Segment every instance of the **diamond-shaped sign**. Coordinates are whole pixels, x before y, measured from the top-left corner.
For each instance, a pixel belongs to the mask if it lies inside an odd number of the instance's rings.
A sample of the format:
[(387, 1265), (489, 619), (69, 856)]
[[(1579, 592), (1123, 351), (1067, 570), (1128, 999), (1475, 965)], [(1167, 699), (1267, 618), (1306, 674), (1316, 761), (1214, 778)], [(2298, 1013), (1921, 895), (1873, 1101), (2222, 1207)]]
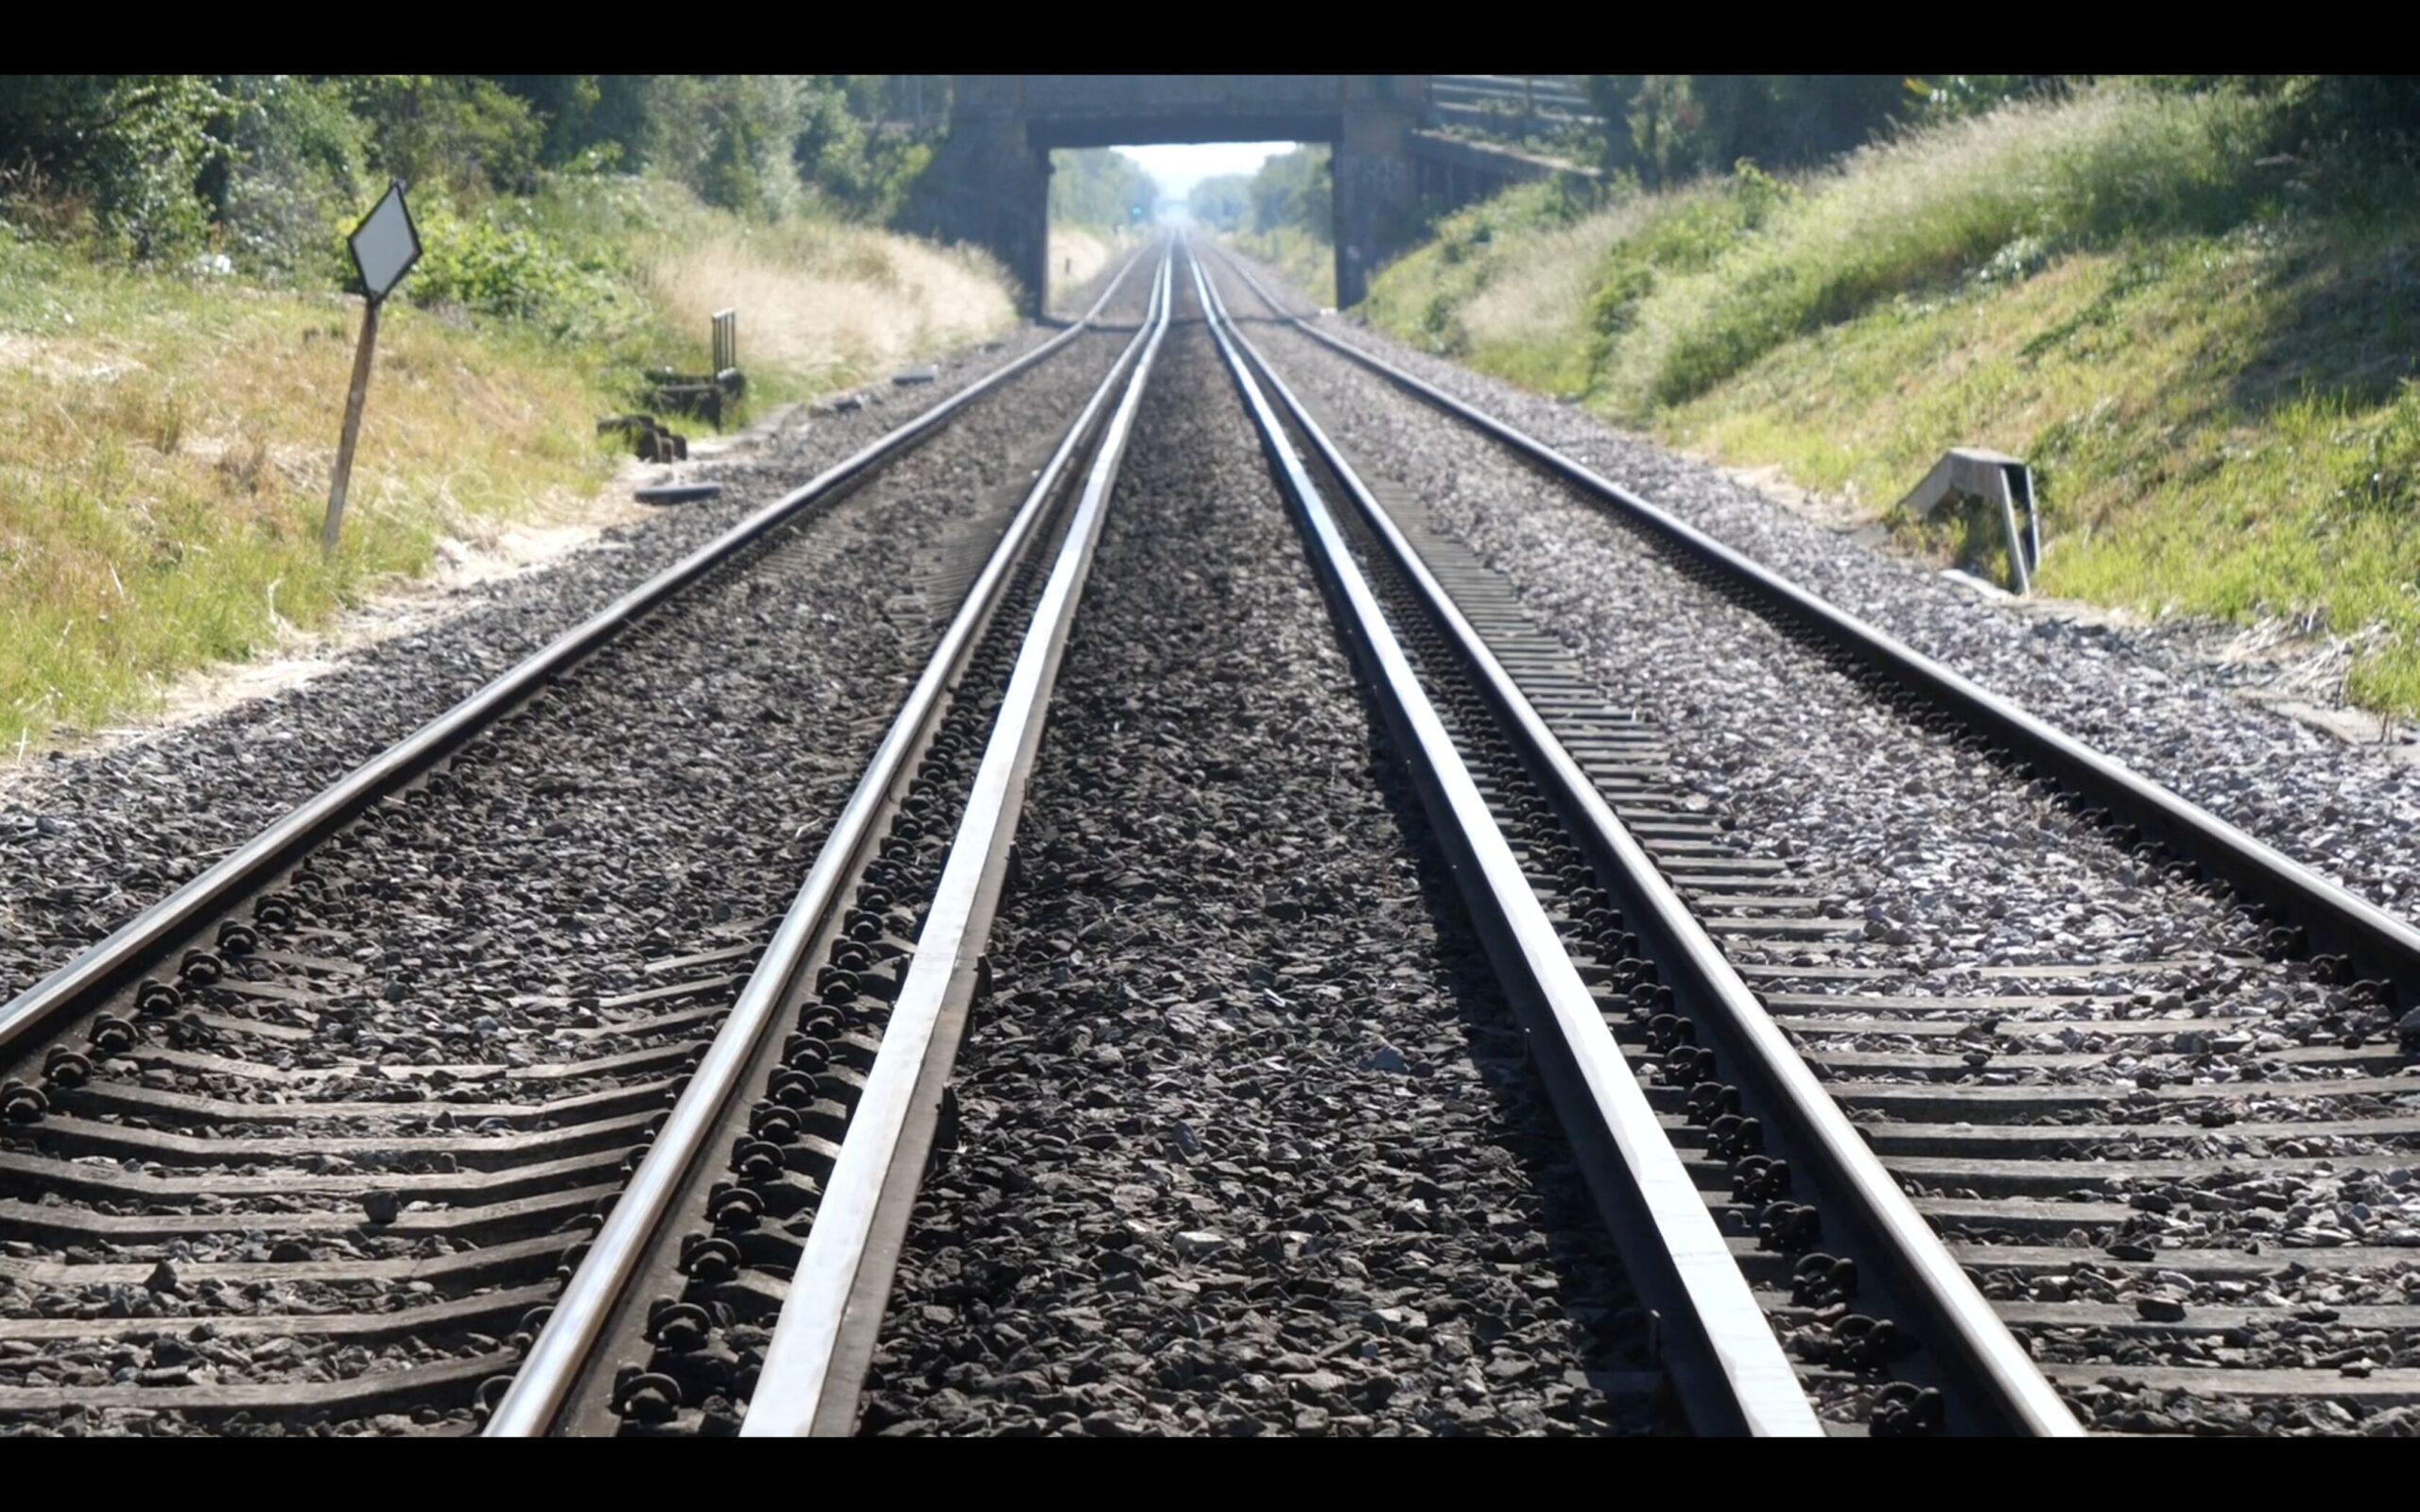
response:
[(399, 182), (393, 182), (380, 201), (349, 237), (352, 253), (371, 300), (381, 301), (419, 259), (422, 248)]

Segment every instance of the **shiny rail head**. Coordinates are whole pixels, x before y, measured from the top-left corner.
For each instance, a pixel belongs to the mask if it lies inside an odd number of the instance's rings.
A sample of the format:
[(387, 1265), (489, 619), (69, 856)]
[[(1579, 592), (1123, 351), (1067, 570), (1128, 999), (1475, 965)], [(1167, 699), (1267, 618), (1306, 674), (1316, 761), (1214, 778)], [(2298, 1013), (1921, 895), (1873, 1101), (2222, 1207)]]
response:
[(2420, 1002), (2420, 927), (2368, 902), (2204, 808), (1858, 617), (1812, 593), (1536, 438), (1288, 310), (1248, 269), (1228, 259), (1234, 273), (1300, 332), (1554, 472), (1744, 586), (1825, 639), (2056, 774), (2092, 800), (2119, 803), (2179, 853), (2305, 919), (2318, 935), (2364, 955), (2394, 982), (2402, 1006)]
[[(487, 1437), (534, 1436), (547, 1433), (563, 1412), (608, 1326), (620, 1309), (670, 1210), (690, 1183), (748, 1066), (761, 1048), (817, 935), (868, 842), (922, 729), (929, 723), (1015, 560), (1031, 538), (1083, 438), (1143, 350), (1151, 326), (1148, 319), (1089, 399), (1021, 503), (842, 809), (790, 907), (659, 1133), (592, 1242), (587, 1254), (483, 1430)], [(1124, 271), (1093, 307), (1097, 315), (1124, 278)], [(1167, 258), (1151, 297), (1157, 308)]]
[(1308, 416), (1232, 322), (1198, 258), (1195, 284), (1223, 356), (1302, 516), (1318, 568), (1336, 589), (1376, 692), (1409, 733), (1408, 744), (1451, 817), (1440, 821), (1460, 837), (1451, 847), (1473, 859), (1460, 881), (1475, 892), (1473, 914), (1497, 919), (1556, 1043), (1546, 1057), (1570, 1070), (1558, 1110), (1572, 1122), (1575, 1147), (1606, 1151), (1590, 1185), (1627, 1194), (1618, 1206), (1651, 1228), (1667, 1293), (1680, 1297), (1704, 1366), (1688, 1374), (1697, 1415), (1762, 1436), (1822, 1436), (1824, 1430), (1737, 1262), (1539, 901), (1355, 560), (1340, 526), (1253, 371), (1256, 368), (1300, 425)]
[(1083, 317), (1069, 328), (902, 423), (651, 577), (418, 730), (283, 816), (199, 876), (137, 914), (97, 943), (0, 1007), (0, 1062), (16, 1054), (22, 1042), (62, 1015), (93, 1007), (131, 981), (170, 945), (269, 880), (371, 803), (404, 785), (518, 705), (543, 685), (697, 580), (735, 552), (783, 524), (811, 503), (914, 444), (978, 398), (1049, 357), (1093, 326), (1143, 254), (1139, 251), (1120, 268)]
[(1145, 329), (1148, 343), (1124, 381), (1116, 408), (1101, 436), (1065, 538), (1030, 619), (935, 894), (802, 1254), (742, 1424), (742, 1437), (805, 1436), (853, 1415), (857, 1383), (840, 1352), (843, 1334), (858, 1300), (873, 1228), (893, 1181), (913, 1096), (938, 1046), (935, 1034), (960, 960), (982, 945), (968, 931), (1009, 815), (1021, 755), (1046, 716), (1056, 647), (1074, 618), (1129, 438), (1168, 323), (1170, 258), (1162, 260)]
[(1616, 885), (1644, 914), (1642, 932), (1666, 942), (1661, 962), (1714, 1017), (1727, 1022), (1737, 1049), (1792, 1124), (1797, 1141), (1827, 1166), (1831, 1181), (1861, 1213), (1860, 1228), (1900, 1265), (1901, 1279), (1947, 1347), (1942, 1352), (1964, 1359), (1987, 1417), (2018, 1433), (2070, 1437), (2083, 1431), (2051, 1386), (1805, 1064), (1747, 986), (1547, 724), (1317, 421), (1271, 371), (1270, 382), (1334, 474), (1345, 485), (1370, 528), (1474, 670), (1483, 692), (1569, 813), (1580, 816), (1617, 871)]

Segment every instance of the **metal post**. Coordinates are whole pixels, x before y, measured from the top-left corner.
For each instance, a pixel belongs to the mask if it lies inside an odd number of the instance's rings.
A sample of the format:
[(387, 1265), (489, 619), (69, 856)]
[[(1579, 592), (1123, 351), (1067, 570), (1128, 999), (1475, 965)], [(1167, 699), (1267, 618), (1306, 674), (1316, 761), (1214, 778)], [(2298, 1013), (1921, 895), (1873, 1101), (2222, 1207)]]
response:
[(2011, 470), (2011, 475), (2022, 488), (2025, 508), (2025, 526), (2029, 572), (2038, 574), (2041, 558), (2038, 502), (2035, 497), (2030, 468), (2020, 467)]
[(2014, 512), (2014, 494), (2008, 471), (2001, 468), (1995, 470), (1997, 498), (2003, 521), (2014, 592), (2020, 595), (2030, 594), (2030, 575), (2028, 567), (2025, 538), (2020, 534)]
[(735, 335), (735, 309), (726, 309), (715, 313), (712, 318), (712, 342), (715, 374), (717, 379), (725, 372), (736, 367)]
[(381, 301), (374, 298), (366, 301), (364, 318), (350, 386), (347, 406), (321, 536), (323, 554), (333, 556), (337, 548), (346, 496), (372, 369)]

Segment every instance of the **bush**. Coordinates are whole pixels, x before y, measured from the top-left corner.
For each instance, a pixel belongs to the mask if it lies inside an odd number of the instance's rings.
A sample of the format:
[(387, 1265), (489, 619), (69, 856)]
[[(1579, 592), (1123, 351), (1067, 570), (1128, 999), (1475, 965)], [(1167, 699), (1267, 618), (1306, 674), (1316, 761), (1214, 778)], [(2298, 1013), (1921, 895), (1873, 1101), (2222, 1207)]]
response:
[(413, 201), (413, 212), (423, 236), (425, 252), (403, 288), (414, 303), (433, 307), (452, 306), (478, 314), (530, 323), (552, 337), (611, 344), (623, 338), (642, 317), (631, 285), (632, 275), (599, 249), (575, 248), (538, 225), (527, 205), (497, 205), (466, 215), (444, 196), (432, 195)]
[(367, 129), (371, 161), (381, 173), (413, 183), (434, 182), (461, 190), (524, 194), (535, 188), (543, 129), (527, 105), (488, 77), (475, 76), (364, 75), (350, 78), (354, 106)]
[(288, 76), (244, 76), (230, 82), (229, 160), (217, 206), (227, 249), (245, 269), (304, 284), (337, 284), (350, 266), (340, 237), (373, 199), (364, 164), (365, 127), (352, 112), (342, 86)]
[(92, 238), (109, 256), (144, 261), (173, 261), (191, 255), (206, 246), (211, 216), (197, 189), (206, 170), (221, 158), (226, 147), (210, 130), (227, 108), (226, 98), (213, 80), (196, 76), (27, 76), (0, 77), (0, 166), (10, 199), (27, 201), (17, 213)]

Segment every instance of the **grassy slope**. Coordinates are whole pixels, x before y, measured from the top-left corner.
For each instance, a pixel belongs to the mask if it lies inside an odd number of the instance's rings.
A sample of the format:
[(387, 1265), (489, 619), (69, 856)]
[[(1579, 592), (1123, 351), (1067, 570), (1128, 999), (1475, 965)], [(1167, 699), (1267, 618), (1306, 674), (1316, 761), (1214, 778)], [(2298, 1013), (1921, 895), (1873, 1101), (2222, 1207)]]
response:
[[(0, 759), (155, 701), (166, 679), (205, 662), (245, 658), (373, 593), (382, 579), (427, 571), (439, 539), (481, 522), (574, 510), (619, 464), (593, 429), (596, 417), (628, 407), (637, 351), (546, 339), (513, 322), (443, 317), (398, 303), (385, 317), (339, 558), (323, 563), (316, 541), (358, 319), (358, 301), (95, 267), (58, 250), (14, 242), (0, 230)], [(624, 226), (650, 311), (640, 339), (666, 359), (701, 360), (706, 311), (738, 303), (742, 358), (760, 400), (808, 394), (1006, 325), (1011, 314), (1004, 284), (988, 266), (885, 233), (827, 226), (747, 227), (687, 203), (658, 204), (650, 219)]]
[(1048, 232), (1046, 262), (1049, 282), (1048, 305), (1052, 315), (1081, 313), (1071, 309), (1071, 296), (1096, 277), (1107, 266), (1123, 243), (1115, 229), (1053, 221)]
[(1377, 324), (1532, 387), (1580, 395), (1600, 414), (1738, 462), (1777, 463), (1799, 481), (1883, 512), (1953, 443), (1994, 445), (2033, 461), (2051, 531), (2041, 586), (2050, 593), (2155, 611), (2290, 619), (2352, 643), (2348, 695), (2383, 711), (2420, 713), (2420, 393), (2411, 381), (2420, 310), (2411, 259), (2420, 203), (2403, 182), (2318, 182), (2310, 165), (2262, 155), (2259, 108), (2237, 100), (2164, 101), (2114, 90), (2059, 108), (2010, 112), (1860, 155), (1842, 171), (1792, 186), (1756, 180), (1635, 200), (1572, 223), (1532, 189), (1454, 218), (1436, 242), (1382, 275), (1368, 310)]
[(241, 657), (276, 637), (280, 621), (314, 625), (384, 574), (424, 570), (439, 535), (461, 517), (510, 511), (551, 490), (593, 489), (612, 465), (592, 433), (603, 393), (535, 338), (458, 330), (408, 306), (389, 311), (356, 462), (341, 558), (323, 563), (316, 541), (357, 325), (357, 302), (96, 270), (58, 253), (0, 244), (0, 739), (12, 748), (59, 724), (86, 729), (140, 701), (164, 677), (205, 662)]
[(665, 241), (649, 253), (647, 274), (651, 294), (685, 331), (704, 333), (716, 310), (736, 308), (742, 364), (759, 401), (802, 398), (863, 382), (910, 360), (987, 336), (1011, 324), (1014, 311), (1006, 282), (994, 266), (975, 253), (843, 225), (793, 222), (728, 234)]
[(1332, 245), (1315, 232), (1297, 227), (1276, 227), (1265, 232), (1234, 232), (1230, 238), (1239, 249), (1280, 269), (1297, 288), (1324, 307), (1333, 307), (1336, 297), (1334, 252)]

